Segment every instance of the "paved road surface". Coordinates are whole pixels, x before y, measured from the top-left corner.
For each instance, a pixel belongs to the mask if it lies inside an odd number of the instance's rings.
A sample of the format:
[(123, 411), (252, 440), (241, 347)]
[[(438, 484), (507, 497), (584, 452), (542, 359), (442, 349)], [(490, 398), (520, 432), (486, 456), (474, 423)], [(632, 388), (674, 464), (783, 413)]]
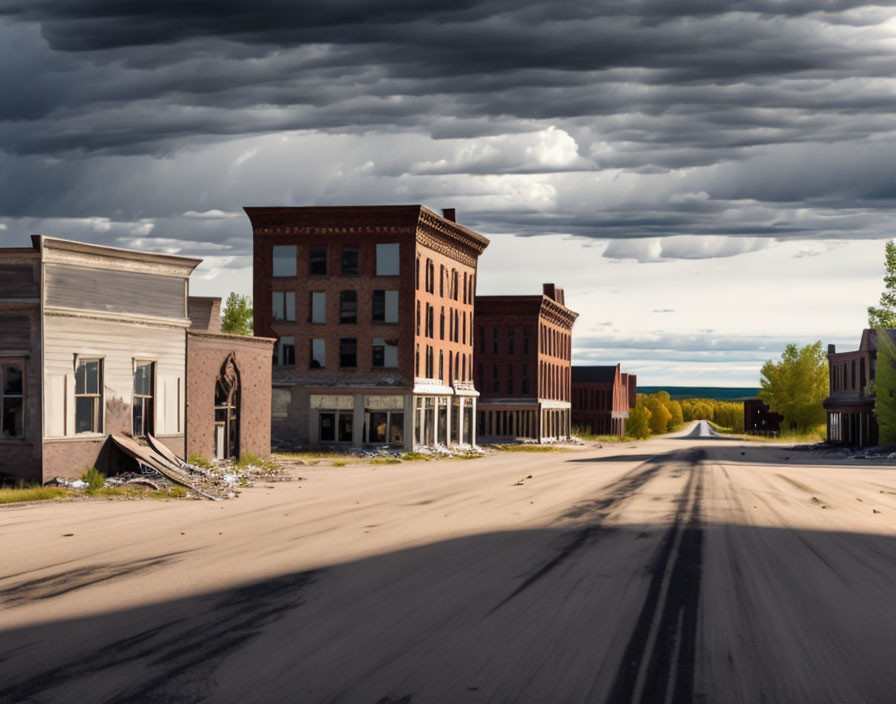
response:
[(250, 490), (234, 502), (99, 502), (0, 509), (3, 576), (0, 581), (0, 701), (69, 702), (357, 702), (364, 704), (447, 702), (893, 702), (896, 696), (896, 468), (860, 464), (823, 464), (817, 454), (726, 440), (698, 426), (675, 437), (549, 453), (506, 453), (478, 460), (334, 468), (308, 467), (301, 482)]

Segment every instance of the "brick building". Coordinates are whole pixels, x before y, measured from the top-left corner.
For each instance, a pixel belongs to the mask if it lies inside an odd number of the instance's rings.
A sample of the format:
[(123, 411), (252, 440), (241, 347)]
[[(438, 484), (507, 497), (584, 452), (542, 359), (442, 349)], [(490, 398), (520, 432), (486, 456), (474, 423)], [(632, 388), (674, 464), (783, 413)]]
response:
[(477, 392), (473, 383), (473, 317), (478, 257), (489, 243), (487, 239), (455, 222), (453, 209), (439, 215), (420, 205), (404, 206), (300, 207), (244, 208), (253, 226), (255, 333), (276, 338), (273, 375), (273, 435), (283, 441), (302, 444), (383, 445), (406, 448), (441, 445), (474, 445)]
[(630, 409), (635, 407), (636, 399), (636, 375), (622, 373), (618, 364), (614, 366), (572, 366), (572, 421), (574, 426), (595, 434), (624, 436), (626, 431), (626, 422)]
[[(877, 330), (865, 329), (862, 334), (859, 350), (837, 353), (834, 345), (828, 345), (829, 385), (829, 395), (823, 403), (827, 413), (827, 436), (829, 442), (855, 447), (863, 447), (878, 444), (878, 427), (874, 412), (874, 397), (868, 389), (875, 376), (877, 345)], [(896, 330), (888, 330), (892, 339), (896, 339)]]
[(220, 298), (203, 298), (190, 296), (188, 308), (191, 326), (187, 332), (186, 383), (186, 456), (197, 454), (205, 458), (225, 459), (238, 457), (243, 450), (266, 457), (270, 452), (271, 380), (271, 362), (274, 339), (221, 333)]
[(768, 406), (764, 402), (758, 399), (748, 399), (744, 401), (744, 428), (746, 433), (753, 434), (776, 433), (780, 431), (780, 426), (784, 416), (776, 412), (770, 410)]
[(579, 315), (566, 307), (564, 291), (553, 284), (544, 284), (542, 295), (502, 296), (477, 296), (475, 301), (477, 338), (474, 361), (476, 387), (481, 394), (477, 416), (477, 430), (481, 437), (532, 439), (539, 441), (563, 439), (570, 437), (570, 374), (573, 324)]

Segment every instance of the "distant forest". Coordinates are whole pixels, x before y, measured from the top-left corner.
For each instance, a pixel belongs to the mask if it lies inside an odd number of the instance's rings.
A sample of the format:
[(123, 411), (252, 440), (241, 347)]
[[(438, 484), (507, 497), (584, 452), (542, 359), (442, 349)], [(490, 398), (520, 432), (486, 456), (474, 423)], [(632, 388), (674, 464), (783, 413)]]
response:
[(756, 387), (717, 387), (663, 386), (644, 386), (638, 385), (637, 389), (638, 393), (651, 394), (663, 390), (669, 393), (671, 399), (676, 400), (700, 398), (724, 401), (738, 401), (746, 399), (756, 398), (760, 389)]

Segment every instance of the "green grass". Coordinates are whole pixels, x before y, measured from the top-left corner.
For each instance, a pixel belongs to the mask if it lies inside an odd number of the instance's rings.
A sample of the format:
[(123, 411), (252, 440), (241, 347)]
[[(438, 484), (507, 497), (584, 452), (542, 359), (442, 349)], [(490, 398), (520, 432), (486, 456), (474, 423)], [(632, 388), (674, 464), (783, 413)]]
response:
[(204, 469), (212, 469), (216, 466), (200, 454), (193, 454), (188, 457), (186, 461), (190, 464)]
[(7, 504), (23, 502), (55, 500), (66, 498), (73, 493), (65, 489), (57, 487), (28, 487), (26, 488), (8, 488), (0, 489), (0, 504)]
[(94, 467), (91, 467), (79, 478), (88, 484), (87, 493), (92, 493), (104, 487), (106, 479), (102, 473)]
[(149, 498), (156, 499), (183, 498), (187, 495), (188, 491), (185, 487), (176, 485), (167, 491), (161, 490), (154, 490), (149, 487), (133, 485), (134, 486), (103, 487), (92, 490), (71, 490), (59, 487), (44, 487), (36, 486), (12, 489), (0, 489), (0, 504), (6, 504), (41, 501), (57, 501), (90, 497), (97, 498), (132, 498), (136, 499)]
[(495, 449), (505, 452), (527, 452), (538, 453), (559, 451), (562, 448), (557, 448), (552, 446), (528, 444), (522, 445), (496, 445)]
[(370, 460), (371, 464), (401, 464), (401, 459), (394, 457), (385, 457), (383, 458), (374, 458)]
[(348, 462), (341, 460), (337, 461), (333, 461), (332, 466), (337, 467), (341, 467), (345, 466), (349, 463)]
[(477, 453), (467, 451), (469, 452), (458, 454), (453, 454), (453, 459), (467, 460), (471, 460), (480, 459), (484, 455)]
[(735, 432), (730, 428), (724, 427), (710, 421), (707, 422), (717, 431), (735, 438), (759, 442), (793, 444), (802, 443), (812, 443), (823, 442), (826, 438), (826, 426), (822, 425), (815, 428), (803, 431), (792, 431), (782, 432), (776, 437), (772, 437), (748, 434), (741, 432)]
[(273, 470), (276, 466), (274, 462), (260, 457), (254, 453), (245, 450), (240, 453), (239, 459), (233, 464), (236, 469), (244, 470), (252, 466), (261, 468), (268, 471)]
[(426, 460), (430, 458), (430, 456), (424, 453), (420, 453), (415, 451), (410, 451), (402, 454), (400, 458), (403, 461), (413, 461)]

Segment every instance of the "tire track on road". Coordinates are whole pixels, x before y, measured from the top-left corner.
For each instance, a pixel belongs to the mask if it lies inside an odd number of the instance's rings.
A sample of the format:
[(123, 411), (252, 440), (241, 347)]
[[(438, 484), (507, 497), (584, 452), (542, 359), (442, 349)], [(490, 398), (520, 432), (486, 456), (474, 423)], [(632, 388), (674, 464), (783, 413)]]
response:
[[(687, 483), (678, 500), (678, 509), (652, 561), (651, 577), (646, 597), (616, 674), (607, 702), (613, 704), (631, 703), (637, 701), (641, 704), (660, 704), (692, 701), (696, 654), (703, 544), (700, 510), (702, 495), (702, 462), (705, 450), (688, 450), (686, 460), (692, 465)], [(671, 700), (669, 689), (672, 681)]]

